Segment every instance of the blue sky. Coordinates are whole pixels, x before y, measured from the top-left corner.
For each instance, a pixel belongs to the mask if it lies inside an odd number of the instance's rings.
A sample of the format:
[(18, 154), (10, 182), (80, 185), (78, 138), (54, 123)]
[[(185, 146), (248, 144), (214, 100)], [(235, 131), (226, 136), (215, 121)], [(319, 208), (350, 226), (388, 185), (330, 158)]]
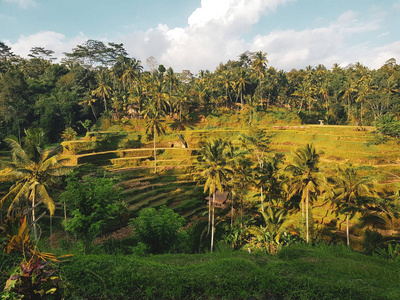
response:
[(214, 70), (220, 62), (237, 59), (238, 55), (246, 50), (266, 52), (270, 65), (278, 69), (290, 70), (323, 64), (329, 68), (335, 63), (345, 66), (351, 63), (360, 62), (371, 68), (378, 68), (388, 59), (395, 58), (400, 64), (400, 0), (196, 0), (98, 0), (94, 1), (76, 0), (0, 0), (0, 40), (7, 43), (15, 53), (26, 57), (31, 47), (39, 46), (54, 50), (59, 58), (63, 52), (70, 52), (72, 48), (88, 39), (96, 39), (105, 42), (123, 43), (130, 56), (141, 60), (146, 67), (146, 58), (154, 56), (158, 63), (171, 67), (177, 72), (187, 68), (195, 73), (202, 69)]

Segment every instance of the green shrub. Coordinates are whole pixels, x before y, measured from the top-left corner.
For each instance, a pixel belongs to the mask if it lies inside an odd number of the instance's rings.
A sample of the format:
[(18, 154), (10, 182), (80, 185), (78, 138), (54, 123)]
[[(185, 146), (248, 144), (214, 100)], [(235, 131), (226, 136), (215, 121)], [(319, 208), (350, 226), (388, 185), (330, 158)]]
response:
[(380, 248), (384, 248), (384, 237), (378, 232), (374, 230), (367, 229), (364, 234), (362, 243), (363, 251), (364, 253), (368, 254), (372, 254), (375, 250)]
[(175, 213), (172, 209), (163, 206), (158, 210), (151, 208), (146, 208), (140, 211), (139, 215), (136, 219), (131, 219), (130, 224), (133, 226), (135, 234), (140, 242), (146, 244), (150, 253), (157, 254), (171, 252), (183, 252), (182, 249), (188, 249), (185, 245), (188, 240), (188, 236), (186, 232), (182, 230), (182, 228), (186, 222), (184, 218)]

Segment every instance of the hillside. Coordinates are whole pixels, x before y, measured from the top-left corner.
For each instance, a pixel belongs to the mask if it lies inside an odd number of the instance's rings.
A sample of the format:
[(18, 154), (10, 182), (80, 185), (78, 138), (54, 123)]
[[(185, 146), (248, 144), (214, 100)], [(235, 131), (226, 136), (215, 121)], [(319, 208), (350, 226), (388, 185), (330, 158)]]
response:
[[(234, 123), (222, 125), (220, 121), (215, 124), (215, 119), (199, 122), (194, 126), (187, 126), (184, 130), (174, 131), (168, 123), (166, 134), (156, 138), (157, 164), (158, 174), (154, 174), (153, 146), (152, 139), (143, 133), (143, 120), (138, 120), (114, 122), (111, 129), (119, 131), (105, 131), (91, 132), (79, 140), (63, 142), (64, 152), (70, 159), (73, 165), (92, 164), (117, 174), (122, 178), (119, 186), (123, 188), (122, 195), (128, 206), (132, 216), (137, 215), (138, 211), (146, 207), (156, 207), (166, 205), (182, 215), (190, 222), (201, 219), (206, 210), (206, 203), (203, 186), (193, 180), (194, 165), (201, 142), (210, 138), (236, 139), (243, 134), (251, 134), (251, 126), (240, 126)], [(400, 146), (394, 143), (378, 145), (371, 144), (373, 127), (313, 125), (285, 124), (282, 120), (268, 119), (268, 115), (258, 124), (271, 138), (270, 153), (278, 153), (287, 154), (308, 143), (313, 143), (317, 150), (322, 151), (321, 160), (323, 164), (332, 165), (350, 162), (362, 168), (364, 174), (375, 174), (381, 190), (392, 190), (400, 175), (398, 153)], [(337, 215), (330, 205), (319, 202), (313, 210), (313, 216), (318, 226), (329, 224), (339, 230), (344, 230), (344, 216)], [(253, 196), (255, 191), (247, 195), (247, 201), (253, 203), (257, 200)], [(221, 217), (225, 213), (222, 206)], [(356, 225), (355, 218), (350, 223)]]

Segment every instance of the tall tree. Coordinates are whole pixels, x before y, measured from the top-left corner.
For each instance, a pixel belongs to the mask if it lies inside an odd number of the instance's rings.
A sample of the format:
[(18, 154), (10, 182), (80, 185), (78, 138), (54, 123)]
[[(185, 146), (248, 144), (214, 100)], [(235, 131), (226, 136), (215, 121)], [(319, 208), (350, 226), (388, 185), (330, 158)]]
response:
[(157, 166), (156, 145), (156, 136), (160, 134), (164, 134), (165, 132), (163, 125), (160, 118), (163, 116), (163, 112), (156, 109), (155, 105), (150, 104), (143, 112), (144, 117), (146, 120), (146, 133), (149, 134), (153, 135), (154, 157), (154, 173), (157, 174)]
[(371, 76), (369, 74), (361, 77), (361, 78), (358, 82), (357, 89), (356, 87), (357, 93), (357, 97), (355, 101), (360, 103), (360, 126), (363, 126), (363, 118), (364, 110), (363, 112), (364, 105), (363, 105), (367, 100), (368, 96), (371, 95), (376, 88), (375, 84), (374, 86), (373, 84)]
[(257, 51), (259, 52), (254, 53), (252, 57), (252, 68), (254, 71), (259, 80), (260, 100), (261, 102), (262, 100), (263, 91), (262, 84), (262, 79), (264, 76), (264, 72), (268, 62), (267, 58), (267, 53), (263, 53), (262, 51)]
[(347, 246), (350, 246), (349, 229), (349, 221), (351, 217), (355, 215), (356, 212), (360, 211), (363, 206), (363, 198), (372, 195), (372, 183), (371, 178), (358, 176), (357, 168), (350, 164), (343, 166), (339, 166), (335, 175), (332, 179), (333, 179), (335, 185), (333, 190), (334, 198), (334, 204), (336, 205), (340, 212), (346, 214), (346, 228)]
[(304, 148), (298, 148), (291, 156), (292, 162), (284, 170), (290, 175), (286, 184), (289, 200), (293, 195), (301, 194), (302, 214), (303, 216), (305, 208), (306, 224), (306, 241), (309, 242), (309, 209), (310, 205), (317, 195), (317, 193), (322, 191), (326, 183), (326, 178), (319, 170), (319, 154), (313, 145), (307, 144)]
[(356, 91), (355, 84), (350, 77), (348, 77), (338, 95), (340, 98), (344, 98), (347, 99), (347, 111), (348, 111), (347, 115), (348, 123), (350, 120), (351, 104), (353, 96), (357, 90)]
[(209, 208), (209, 221), (211, 228), (211, 242), (210, 251), (213, 252), (214, 242), (215, 220), (215, 198), (217, 189), (222, 193), (224, 189), (223, 186), (226, 181), (228, 169), (226, 156), (225, 153), (225, 149), (227, 145), (227, 142), (221, 139), (212, 140), (206, 141), (202, 147), (201, 147), (196, 168), (199, 172), (199, 176), (201, 180), (205, 180), (204, 188), (204, 192), (208, 191), (210, 196), (208, 204)]
[(32, 138), (25, 143), (26, 150), (16, 141), (12, 139), (5, 139), (10, 148), (13, 158), (11, 162), (2, 161), (1, 165), (7, 171), (2, 174), (1, 179), (15, 182), (6, 195), (0, 201), (2, 207), (6, 202), (10, 202), (8, 213), (17, 207), (18, 203), (23, 206), (23, 200), (29, 200), (31, 203), (31, 209), (32, 221), (35, 238), (37, 238), (35, 210), (38, 204), (37, 200), (41, 200), (45, 204), (52, 216), (54, 214), (55, 206), (53, 201), (48, 192), (50, 185), (55, 182), (58, 177), (65, 174), (69, 169), (65, 164), (67, 160), (60, 155), (61, 146), (53, 149), (45, 151), (39, 145), (39, 138), (43, 135), (38, 132), (27, 133)]
[(21, 125), (27, 122), (28, 117), (32, 110), (30, 102), (28, 87), (24, 77), (23, 73), (18, 70), (7, 72), (0, 80), (0, 115), (7, 123), (8, 121), (10, 127), (17, 127), (16, 130), (20, 143), (21, 141)]
[[(252, 128), (248, 135), (242, 135), (240, 138), (242, 142), (243, 147), (249, 150), (253, 157), (256, 161), (258, 165), (257, 172), (261, 175), (264, 171), (265, 157), (269, 150), (270, 140), (271, 136), (267, 134), (265, 130), (258, 128)], [(260, 184), (260, 195), (261, 209), (263, 212), (264, 206), (263, 207), (264, 196), (264, 186)]]
[(111, 88), (108, 84), (106, 78), (106, 76), (102, 75), (98, 76), (97, 80), (98, 82), (98, 87), (94, 90), (92, 91), (92, 95), (98, 97), (103, 99), (105, 111), (106, 113), (108, 111), (107, 106), (107, 99), (110, 98), (111, 92)]
[(246, 89), (246, 85), (249, 85), (250, 83), (247, 79), (247, 74), (244, 68), (240, 68), (236, 75), (237, 77), (235, 84), (238, 94), (238, 97), (240, 97), (241, 105), (241, 107), (242, 111), (244, 107), (243, 94), (243, 93)]

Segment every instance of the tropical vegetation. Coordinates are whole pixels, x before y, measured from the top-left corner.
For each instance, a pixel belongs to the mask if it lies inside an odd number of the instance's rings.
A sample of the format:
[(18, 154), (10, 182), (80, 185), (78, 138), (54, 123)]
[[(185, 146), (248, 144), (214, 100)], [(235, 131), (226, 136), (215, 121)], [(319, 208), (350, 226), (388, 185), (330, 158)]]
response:
[(36, 298), (134, 299), (179, 298), (388, 299), (398, 299), (400, 231), (400, 171), (398, 167), (400, 66), (391, 58), (379, 69), (371, 70), (359, 63), (342, 67), (336, 64), (330, 68), (320, 65), (287, 72), (268, 65), (268, 54), (262, 51), (241, 53), (236, 59), (220, 64), (214, 71), (202, 70), (197, 75), (185, 70), (179, 73), (156, 62), (154, 57), (147, 58), (148, 71), (119, 44), (88, 40), (56, 63), (52, 51), (39, 47), (32, 48), (28, 58), (17, 57), (5, 43), (0, 42), (0, 243), (1, 280), (4, 284), (3, 299)]

